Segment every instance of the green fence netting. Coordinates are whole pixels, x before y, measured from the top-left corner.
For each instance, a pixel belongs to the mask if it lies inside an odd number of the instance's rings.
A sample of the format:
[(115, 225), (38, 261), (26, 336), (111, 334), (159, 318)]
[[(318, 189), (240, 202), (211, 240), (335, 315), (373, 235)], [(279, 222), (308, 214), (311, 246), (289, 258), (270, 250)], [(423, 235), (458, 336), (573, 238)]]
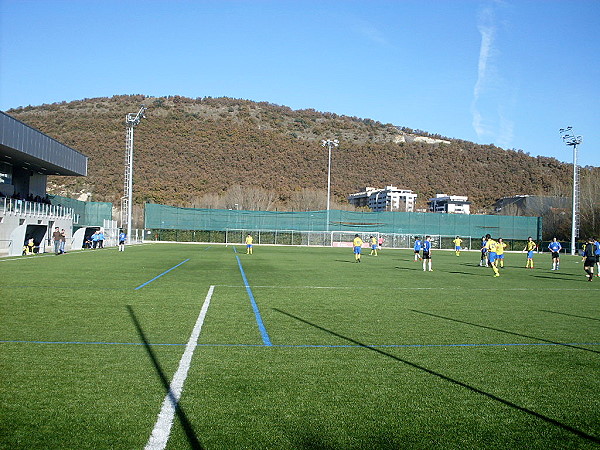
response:
[(75, 226), (102, 226), (104, 220), (112, 220), (112, 203), (108, 202), (87, 202), (60, 196), (56, 195), (49, 195), (50, 200), (53, 205), (58, 205), (69, 208), (73, 208), (74, 213), (77, 218)]
[(146, 203), (145, 208), (145, 228), (157, 230), (191, 230), (220, 231), (238, 229), (248, 230), (299, 231), (347, 231), (449, 236), (453, 235), (468, 236), (482, 236), (489, 233), (494, 237), (502, 237), (506, 239), (526, 239), (530, 236), (537, 240), (541, 239), (542, 223), (539, 217), (426, 213), (392, 212), (364, 212), (331, 210), (329, 214), (325, 211), (288, 212), (203, 209), (177, 207)]

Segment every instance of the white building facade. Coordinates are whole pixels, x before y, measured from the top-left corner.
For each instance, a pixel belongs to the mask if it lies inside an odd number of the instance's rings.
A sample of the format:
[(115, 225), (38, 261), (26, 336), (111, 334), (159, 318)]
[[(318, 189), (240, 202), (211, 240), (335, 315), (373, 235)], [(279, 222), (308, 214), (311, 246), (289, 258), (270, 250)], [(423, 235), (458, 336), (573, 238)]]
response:
[(349, 203), (355, 206), (360, 207), (368, 206), (373, 212), (382, 211), (390, 211), (413, 212), (415, 208), (415, 204), (417, 196), (412, 190), (400, 189), (390, 185), (383, 189), (378, 189), (371, 187), (365, 187), (364, 191), (352, 194), (348, 196)]
[(443, 213), (470, 214), (470, 203), (467, 196), (449, 196), (445, 194), (437, 194), (435, 198), (430, 198), (428, 203), (430, 212)]

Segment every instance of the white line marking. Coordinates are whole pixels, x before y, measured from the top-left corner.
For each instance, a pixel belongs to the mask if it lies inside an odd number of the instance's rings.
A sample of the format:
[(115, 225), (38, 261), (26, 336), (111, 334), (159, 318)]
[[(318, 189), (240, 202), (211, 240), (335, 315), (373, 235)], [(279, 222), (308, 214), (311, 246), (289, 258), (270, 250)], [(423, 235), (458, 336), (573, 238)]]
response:
[(155, 425), (150, 437), (145, 447), (146, 450), (161, 450), (165, 448), (170, 435), (177, 405), (179, 401), (191, 362), (192, 357), (197, 344), (201, 329), (207, 313), (210, 302), (215, 286), (211, 285), (208, 292), (203, 305), (176, 372), (171, 382), (169, 392), (165, 397)]
[[(372, 286), (285, 286), (263, 285), (253, 285), (253, 288), (278, 289), (322, 289), (341, 290), (372, 289)], [(395, 290), (401, 290), (405, 291), (412, 290), (453, 291), (496, 291), (499, 289), (494, 287), (490, 288), (477, 288), (455, 287), (386, 287), (386, 289)], [(536, 287), (534, 288), (502, 288), (502, 291), (572, 291), (586, 291), (590, 292), (590, 289), (582, 288), (542, 288)], [(245, 285), (215, 285), (215, 286), (227, 288), (245, 288)]]

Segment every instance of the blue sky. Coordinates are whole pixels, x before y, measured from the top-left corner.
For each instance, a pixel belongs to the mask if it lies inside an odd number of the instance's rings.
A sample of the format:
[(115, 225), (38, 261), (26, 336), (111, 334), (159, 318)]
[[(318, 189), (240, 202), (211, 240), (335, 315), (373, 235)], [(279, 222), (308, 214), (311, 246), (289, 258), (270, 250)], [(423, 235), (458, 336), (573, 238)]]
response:
[(23, 106), (125, 94), (229, 97), (271, 102), (297, 109), (307, 108), (370, 119), (481, 143), (572, 161), (572, 151), (561, 141), (558, 129), (571, 125), (584, 140), (578, 151), (580, 164), (600, 166), (600, 0), (543, 1), (491, 0), (334, 1), (330, 0), (162, 1), (0, 0), (0, 110)]

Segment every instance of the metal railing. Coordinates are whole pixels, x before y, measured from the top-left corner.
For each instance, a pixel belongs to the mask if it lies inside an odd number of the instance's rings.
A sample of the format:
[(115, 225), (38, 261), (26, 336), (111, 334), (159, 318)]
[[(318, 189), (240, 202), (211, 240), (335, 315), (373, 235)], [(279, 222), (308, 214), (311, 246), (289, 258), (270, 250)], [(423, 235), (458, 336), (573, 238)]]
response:
[(74, 224), (78, 223), (79, 215), (75, 214), (73, 208), (64, 207), (59, 205), (55, 205), (18, 199), (8, 198), (0, 198), (0, 214), (5, 214), (21, 216), (50, 217), (72, 219)]

